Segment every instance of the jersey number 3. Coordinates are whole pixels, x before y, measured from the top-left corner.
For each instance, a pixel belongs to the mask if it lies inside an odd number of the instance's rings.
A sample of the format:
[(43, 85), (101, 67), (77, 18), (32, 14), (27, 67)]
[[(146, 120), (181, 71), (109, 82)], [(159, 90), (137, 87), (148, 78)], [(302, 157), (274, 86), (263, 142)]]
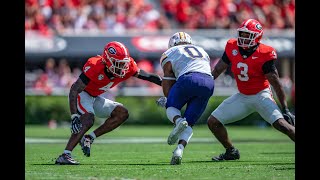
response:
[(247, 81), (249, 80), (248, 71), (248, 65), (244, 63), (242, 63), (241, 62), (237, 64), (237, 68), (241, 69), (240, 70), (240, 74), (237, 76), (239, 80), (243, 81)]

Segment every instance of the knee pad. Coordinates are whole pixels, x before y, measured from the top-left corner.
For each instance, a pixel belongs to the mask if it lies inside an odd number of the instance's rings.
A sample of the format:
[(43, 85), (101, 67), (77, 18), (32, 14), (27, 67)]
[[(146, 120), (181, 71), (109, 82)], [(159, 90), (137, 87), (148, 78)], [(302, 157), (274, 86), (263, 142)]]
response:
[(188, 143), (191, 138), (193, 134), (193, 129), (189, 126), (180, 134), (179, 139), (180, 140), (184, 140)]
[(166, 113), (169, 120), (173, 123), (174, 123), (173, 120), (174, 117), (177, 116), (177, 115), (181, 117), (181, 114), (180, 110), (179, 110), (176, 108), (172, 107), (168, 107), (166, 110)]

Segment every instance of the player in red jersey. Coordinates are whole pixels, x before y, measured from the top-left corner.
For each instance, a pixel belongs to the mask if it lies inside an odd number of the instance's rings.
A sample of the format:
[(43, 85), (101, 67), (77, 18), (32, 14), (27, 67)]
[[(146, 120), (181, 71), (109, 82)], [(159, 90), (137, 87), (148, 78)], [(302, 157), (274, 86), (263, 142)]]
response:
[[(100, 95), (115, 86), (119, 83), (133, 76), (145, 80), (149, 81), (161, 86), (162, 79), (158, 75), (150, 73), (138, 68), (138, 67), (134, 60), (130, 55), (128, 49), (120, 42), (115, 41), (107, 43), (102, 54), (89, 58), (83, 67), (83, 71), (82, 73), (72, 86), (69, 93), (69, 104), (71, 115), (71, 135), (63, 153), (56, 159), (56, 164), (65, 164), (76, 165), (80, 163), (71, 157), (71, 153), (75, 146), (79, 143), (84, 154), (89, 157), (90, 153), (91, 145), (94, 139), (117, 128), (128, 119), (129, 114), (127, 109), (122, 104), (105, 98)], [(93, 126), (95, 117), (106, 118), (106, 121), (91, 133), (85, 135), (86, 132)]]
[[(226, 152), (212, 158), (215, 161), (240, 159), (240, 155), (239, 150), (234, 147), (228, 135), (227, 131), (224, 125), (230, 123), (238, 121), (246, 117), (254, 112), (258, 112), (264, 120), (271, 124), (277, 130), (285, 134), (293, 141), (295, 141), (295, 129), (294, 125), (295, 117), (288, 109), (286, 98), (283, 88), (279, 80), (279, 76), (275, 64), (277, 57), (276, 49), (260, 42), (263, 34), (263, 30), (261, 25), (256, 19), (248, 19), (242, 23), (238, 30), (238, 39), (231, 38), (227, 41), (224, 53), (222, 57), (213, 70), (212, 73), (215, 79), (230, 66), (235, 78), (239, 92), (225, 99), (211, 114), (208, 119), (208, 127), (220, 143), (226, 148)], [(271, 86), (273, 87), (276, 94), (281, 105), (281, 111), (272, 95)]]

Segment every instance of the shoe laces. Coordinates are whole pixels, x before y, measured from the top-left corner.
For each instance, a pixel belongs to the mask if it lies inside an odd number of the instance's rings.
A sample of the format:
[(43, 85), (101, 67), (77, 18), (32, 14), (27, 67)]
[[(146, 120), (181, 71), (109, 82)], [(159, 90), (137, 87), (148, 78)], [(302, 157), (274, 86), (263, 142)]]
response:
[(62, 154), (65, 156), (63, 157), (66, 157), (68, 159), (73, 159), (71, 154), (67, 153)]

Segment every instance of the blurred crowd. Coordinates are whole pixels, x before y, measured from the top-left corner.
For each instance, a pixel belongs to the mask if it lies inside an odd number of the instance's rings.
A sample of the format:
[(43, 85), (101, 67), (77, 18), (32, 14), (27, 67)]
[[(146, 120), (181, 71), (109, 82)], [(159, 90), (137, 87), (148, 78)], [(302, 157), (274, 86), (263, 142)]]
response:
[(294, 28), (295, 22), (295, 0), (161, 0), (161, 4), (162, 10), (164, 10), (168, 19), (176, 21), (181, 28), (197, 29), (202, 28), (220, 28), (224, 29), (237, 28), (241, 22), (249, 18), (254, 18), (261, 22), (265, 29), (270, 29), (274, 28), (279, 29), (290, 28)]
[(276, 29), (294, 28), (295, 24), (295, 0), (158, 0), (95, 0), (25, 0), (25, 30), (36, 30), (47, 36), (56, 33), (90, 31), (99, 31), (110, 30), (116, 33), (122, 33), (127, 30), (146, 31), (155, 31), (161, 29), (183, 28), (192, 29), (197, 29), (236, 28), (244, 19), (251, 18), (255, 18), (261, 22), (265, 29), (277, 28)]

